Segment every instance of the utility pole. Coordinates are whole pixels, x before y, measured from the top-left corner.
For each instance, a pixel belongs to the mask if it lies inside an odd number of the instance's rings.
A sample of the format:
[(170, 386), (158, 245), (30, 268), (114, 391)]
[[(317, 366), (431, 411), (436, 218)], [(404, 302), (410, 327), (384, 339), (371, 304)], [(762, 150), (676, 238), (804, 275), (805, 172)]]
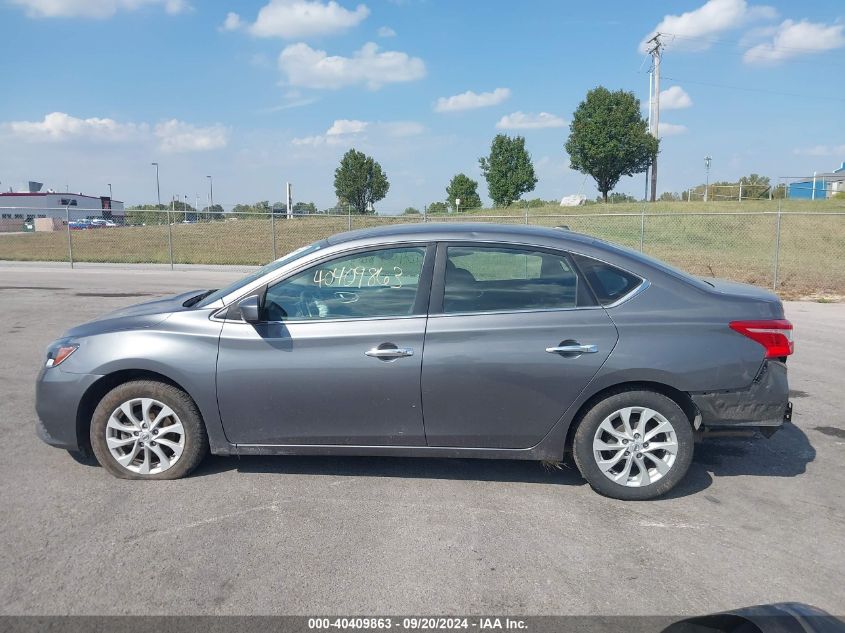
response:
[(159, 177), (159, 162), (154, 162), (150, 165), (155, 166), (156, 170), (156, 178), (157, 196), (157, 200), (158, 208), (162, 207), (161, 206), (160, 184)]
[(213, 218), (213, 210), (212, 208), (214, 204), (213, 195), (213, 179), (211, 175), (206, 176), (209, 182), (209, 187), (208, 202), (209, 200), (208, 208), (207, 219)]
[[(648, 52), (652, 56), (653, 64), (653, 75), (654, 79), (652, 101), (650, 109), (651, 133), (657, 139), (659, 139), (660, 81), (660, 68), (663, 44), (660, 39), (662, 34), (657, 33), (647, 42), (652, 45)], [(650, 179), (651, 177), (651, 186), (650, 201), (655, 202), (657, 193), (657, 154), (652, 158)]]
[[(649, 78), (648, 105), (648, 120), (647, 124), (649, 133), (651, 133), (652, 127), (653, 97), (653, 75), (651, 67), (648, 72)], [(646, 167), (645, 174), (645, 181), (644, 201), (649, 201), (650, 177), (650, 164)]]

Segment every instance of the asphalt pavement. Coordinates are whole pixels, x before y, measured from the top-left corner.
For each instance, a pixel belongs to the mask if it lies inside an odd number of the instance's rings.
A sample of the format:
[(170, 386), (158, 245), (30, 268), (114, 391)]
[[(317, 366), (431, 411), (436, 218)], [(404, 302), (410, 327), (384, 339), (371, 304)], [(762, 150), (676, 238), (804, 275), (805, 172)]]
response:
[(69, 327), (117, 307), (195, 288), (218, 287), (243, 273), (223, 270), (93, 266), (73, 270), (59, 265), (0, 265), (2, 356), (0, 363), (0, 431), (4, 440), (0, 468), (0, 614), (550, 614), (689, 615), (768, 602), (803, 601), (839, 615), (845, 614), (845, 425), (842, 400), (845, 377), (845, 304), (788, 303), (785, 311), (796, 327), (797, 351), (789, 362), (795, 422), (768, 440), (720, 439), (699, 445), (688, 478), (669, 498), (637, 503), (610, 500), (593, 493), (573, 468), (554, 470), (532, 462), (430, 459), (307, 457), (209, 457), (191, 478), (167, 482), (125, 482), (44, 444), (35, 437), (34, 382), (48, 343)]

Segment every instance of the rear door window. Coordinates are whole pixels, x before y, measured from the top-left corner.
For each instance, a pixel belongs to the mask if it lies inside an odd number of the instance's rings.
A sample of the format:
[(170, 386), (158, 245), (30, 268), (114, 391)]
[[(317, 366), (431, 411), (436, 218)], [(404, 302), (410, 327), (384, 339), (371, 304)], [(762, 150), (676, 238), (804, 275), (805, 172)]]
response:
[(447, 251), (444, 286), (444, 313), (454, 313), (574, 308), (593, 303), (567, 256), (563, 254), (529, 249), (486, 246), (448, 246)]

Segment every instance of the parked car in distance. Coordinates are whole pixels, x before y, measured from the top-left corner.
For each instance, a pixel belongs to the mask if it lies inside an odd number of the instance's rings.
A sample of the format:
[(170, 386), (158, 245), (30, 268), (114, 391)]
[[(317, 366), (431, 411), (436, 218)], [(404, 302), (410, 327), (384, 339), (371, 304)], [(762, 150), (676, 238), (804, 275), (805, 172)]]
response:
[(103, 467), (115, 476), (132, 479), (174, 479), (191, 473), (208, 451), (221, 455), (292, 454), (469, 457), (560, 461), (570, 452), (582, 475), (597, 492), (621, 499), (649, 499), (668, 492), (682, 480), (693, 458), (695, 432), (726, 427), (774, 432), (790, 417), (786, 360), (793, 351), (792, 328), (776, 295), (753, 286), (693, 277), (635, 251), (561, 229), (503, 225), (426, 223), (360, 230), (334, 236), (299, 249), (221, 290), (199, 290), (126, 308), (70, 330), (51, 345), (37, 380), (38, 433), (47, 443), (73, 451), (92, 451)]
[(90, 225), (95, 228), (110, 228), (117, 227), (117, 224), (113, 221), (108, 219), (102, 218), (95, 218), (90, 220)]

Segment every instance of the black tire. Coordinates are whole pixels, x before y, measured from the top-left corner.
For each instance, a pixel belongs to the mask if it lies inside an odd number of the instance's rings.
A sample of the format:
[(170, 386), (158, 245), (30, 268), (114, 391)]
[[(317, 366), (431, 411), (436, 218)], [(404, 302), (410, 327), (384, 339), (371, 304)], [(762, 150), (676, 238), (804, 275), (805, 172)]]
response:
[[(648, 390), (629, 390), (612, 393), (594, 405), (581, 420), (576, 430), (573, 445), (573, 456), (580, 472), (594, 490), (605, 496), (622, 500), (643, 500), (652, 499), (668, 492), (683, 479), (692, 461), (694, 446), (693, 430), (688, 418), (676, 402), (661, 393)], [(598, 466), (593, 449), (593, 442), (600, 425), (609, 415), (627, 407), (647, 407), (661, 414), (673, 427), (678, 448), (674, 463), (662, 477), (648, 485), (633, 487), (614, 482)]]
[[(151, 380), (138, 380), (119, 385), (106, 394), (95, 409), (90, 426), (90, 439), (94, 454), (102, 467), (116, 477), (126, 479), (145, 480), (149, 479), (162, 480), (178, 479), (187, 475), (196, 468), (208, 452), (208, 437), (199, 410), (191, 398), (183, 391), (171, 385)], [(110, 416), (120, 405), (133, 399), (142, 397), (154, 399), (170, 407), (178, 417), (184, 429), (185, 445), (179, 458), (167, 469), (153, 474), (141, 474), (128, 469), (119, 464), (108, 448), (106, 440), (106, 429)]]

